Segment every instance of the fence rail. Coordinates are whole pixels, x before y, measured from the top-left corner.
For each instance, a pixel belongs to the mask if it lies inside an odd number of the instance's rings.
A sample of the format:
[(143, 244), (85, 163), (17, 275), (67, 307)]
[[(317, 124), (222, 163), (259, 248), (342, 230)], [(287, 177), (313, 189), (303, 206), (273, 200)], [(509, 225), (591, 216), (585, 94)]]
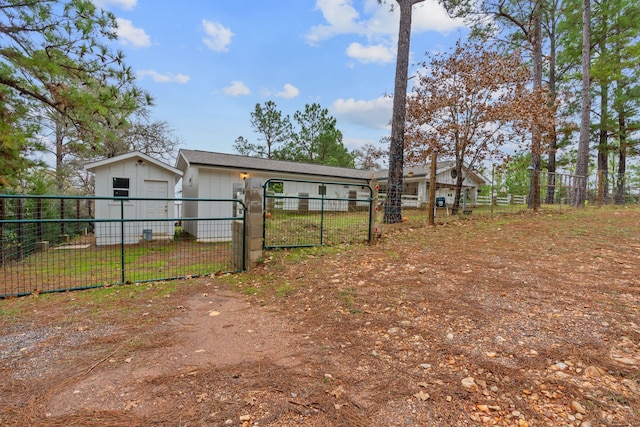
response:
[[(232, 238), (233, 224), (239, 222), (244, 226), (245, 217), (234, 215), (241, 200), (213, 199), (170, 199), (0, 195), (0, 298), (44, 292), (54, 292), (128, 283), (165, 280), (244, 270), (244, 233), (239, 240)], [(219, 214), (201, 217), (178, 218), (168, 212), (163, 217), (138, 215), (161, 202), (169, 206), (176, 202), (183, 203), (187, 202), (211, 206), (210, 211)], [(199, 232), (197, 236), (189, 231), (195, 229)], [(96, 206), (99, 212), (95, 215)]]

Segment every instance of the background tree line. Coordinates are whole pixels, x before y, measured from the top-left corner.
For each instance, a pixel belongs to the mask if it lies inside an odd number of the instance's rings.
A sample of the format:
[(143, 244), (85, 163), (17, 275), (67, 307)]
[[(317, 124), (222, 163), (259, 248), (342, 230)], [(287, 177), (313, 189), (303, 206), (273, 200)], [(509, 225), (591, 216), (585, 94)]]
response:
[[(447, 53), (428, 54), (412, 89), (405, 98), (407, 127), (402, 154), (390, 152), (390, 162), (399, 156), (411, 163), (424, 163), (431, 152), (456, 160), (457, 168), (462, 163), (469, 167), (480, 166), (486, 160), (509, 163), (510, 159), (526, 157), (530, 161), (529, 204), (535, 208), (543, 199), (547, 204), (557, 201), (553, 178), (563, 164), (574, 164), (573, 173), (585, 177), (597, 175), (604, 181), (604, 199), (612, 189), (614, 202), (622, 203), (629, 169), (628, 159), (637, 155), (639, 150), (640, 60), (640, 3), (633, 0), (601, 0), (593, 3), (588, 0), (440, 0), (450, 15), (464, 19), (472, 30), (469, 39)], [(540, 194), (537, 178), (542, 170), (548, 172), (549, 183), (545, 194)], [(587, 179), (583, 179), (574, 202), (577, 206), (584, 205)], [(385, 222), (394, 222), (392, 217), (385, 212)], [(519, 161), (513, 163), (523, 167), (527, 163)], [(523, 71), (516, 78), (515, 70)], [(390, 170), (389, 181), (395, 177)]]
[(253, 131), (258, 134), (258, 143), (252, 143), (242, 136), (238, 137), (233, 145), (233, 149), (241, 155), (274, 159), (314, 163), (353, 168), (355, 164), (355, 154), (348, 151), (342, 142), (343, 134), (336, 126), (336, 119), (329, 115), (328, 110), (315, 103), (305, 105), (304, 111), (296, 111), (292, 119), (278, 110), (274, 101), (266, 101), (264, 105), (256, 104), (250, 120)]
[(239, 136), (233, 144), (233, 150), (242, 155), (272, 159), (324, 164), (334, 166), (363, 169), (368, 170), (381, 168), (380, 159), (386, 152), (372, 144), (366, 144), (361, 148), (349, 151), (342, 142), (343, 134), (337, 127), (337, 120), (330, 115), (328, 110), (315, 103), (305, 105), (304, 111), (296, 111), (293, 116), (293, 120), (278, 109), (274, 101), (268, 100), (263, 105), (257, 103), (253, 112), (250, 113), (250, 122), (252, 130), (256, 133), (258, 142), (253, 143), (243, 136)]

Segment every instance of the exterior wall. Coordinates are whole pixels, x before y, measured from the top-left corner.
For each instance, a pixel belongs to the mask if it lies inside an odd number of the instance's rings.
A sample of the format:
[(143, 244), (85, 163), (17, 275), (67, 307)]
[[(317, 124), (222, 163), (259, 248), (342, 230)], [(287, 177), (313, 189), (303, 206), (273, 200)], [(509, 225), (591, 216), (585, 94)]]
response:
[[(197, 217), (201, 219), (197, 223), (197, 230), (193, 235), (200, 241), (227, 241), (232, 239), (232, 231), (231, 220), (234, 216), (234, 204), (227, 202), (215, 202), (197, 201)], [(233, 190), (234, 184), (244, 187), (244, 183), (240, 172), (221, 170), (208, 170), (202, 169), (199, 171), (198, 186), (198, 197), (202, 199), (230, 199), (234, 198)], [(228, 221), (220, 221), (206, 220), (202, 218), (228, 218)]]
[[(170, 172), (151, 164), (146, 163), (138, 164), (136, 157), (106, 165), (95, 169), (95, 196), (114, 197), (113, 178), (125, 178), (129, 180), (128, 197), (144, 197), (175, 198), (175, 178)], [(124, 202), (124, 218), (158, 218), (167, 219), (175, 210), (173, 201), (133, 201)], [(124, 228), (125, 244), (138, 243), (143, 237), (143, 230), (152, 230), (153, 238), (173, 238), (173, 221), (150, 221), (148, 222), (124, 222)], [(113, 222), (103, 222), (97, 221), (95, 231), (96, 245), (107, 245), (120, 243), (121, 237), (121, 224)], [(121, 202), (117, 200), (96, 200), (95, 215), (96, 220), (105, 219), (121, 219)]]
[[(196, 198), (200, 197), (198, 192), (199, 170), (196, 168), (189, 168), (184, 174), (182, 184), (182, 194), (183, 198)], [(198, 218), (198, 204), (194, 201), (183, 201), (182, 210), (182, 218)], [(197, 237), (197, 228), (198, 224), (197, 221), (182, 220), (182, 226), (185, 232)]]
[[(421, 172), (418, 176), (408, 177), (404, 177), (404, 189), (402, 197), (402, 206), (410, 208), (413, 207), (422, 207), (429, 204), (429, 195), (430, 177), (428, 173), (425, 175)], [(452, 168), (447, 168), (436, 174), (436, 197), (444, 197), (447, 204), (452, 205), (455, 197), (455, 191), (456, 179), (452, 178), (451, 173)], [(465, 176), (462, 185), (462, 192), (466, 190), (468, 197), (467, 204), (473, 205), (476, 204), (478, 193), (478, 186), (483, 185), (483, 181), (477, 181), (468, 176)], [(383, 196), (386, 192), (387, 179), (384, 177), (380, 179)]]
[[(436, 197), (445, 197), (447, 205), (451, 205), (454, 203), (456, 179), (451, 177), (451, 169), (449, 169), (436, 175), (436, 181), (438, 185), (436, 192)], [(472, 180), (467, 176), (464, 177), (462, 185), (462, 193), (463, 195), (466, 188), (471, 199), (468, 203), (474, 204), (477, 197), (477, 193), (478, 183)]]
[[(279, 174), (248, 170), (244, 171), (207, 168), (190, 167), (184, 172), (183, 183), (183, 194), (184, 198), (219, 199), (235, 199), (234, 188), (244, 187), (245, 178), (260, 179), (263, 183), (272, 178), (293, 179), (310, 181), (314, 178), (305, 175)], [(182, 225), (186, 231), (201, 241), (221, 241), (232, 240), (232, 227), (231, 222), (237, 213), (232, 203), (190, 202), (186, 200), (183, 204), (183, 218), (200, 218), (199, 222), (184, 220)], [(283, 200), (282, 209), (296, 211), (304, 207), (304, 202), (308, 203), (307, 209), (311, 211), (319, 211), (322, 207), (322, 200), (304, 200), (301, 205), (299, 198), (301, 194), (306, 194), (310, 197), (319, 197), (319, 183), (283, 181), (284, 187), (283, 196), (297, 197)], [(332, 178), (318, 177), (318, 181), (326, 182), (326, 198), (347, 198), (350, 191), (356, 191), (359, 197), (369, 197), (369, 191), (361, 187), (367, 184), (358, 185), (330, 184), (330, 182), (341, 182), (346, 180)], [(324, 200), (324, 210), (337, 210), (344, 211), (348, 210), (348, 201), (341, 201)], [(229, 218), (229, 226), (221, 226), (221, 221), (208, 221), (201, 218)]]
[[(349, 208), (349, 202), (345, 200), (330, 200), (337, 198), (349, 198), (350, 193), (355, 192), (358, 198), (369, 197), (370, 192), (362, 187), (366, 184), (361, 185), (331, 184), (331, 182), (342, 182), (339, 180), (333, 179), (319, 178), (318, 181), (325, 183), (325, 198), (329, 200), (308, 200), (300, 198), (306, 196), (312, 198), (316, 198), (321, 196), (321, 185), (317, 182), (299, 182), (283, 181), (283, 193), (276, 194), (286, 197), (290, 197), (275, 202), (279, 205), (274, 207), (289, 211), (296, 211), (300, 210), (317, 211), (323, 210), (328, 211), (347, 211)], [(303, 178), (289, 178), (292, 179), (301, 179), (310, 180), (308, 176)]]

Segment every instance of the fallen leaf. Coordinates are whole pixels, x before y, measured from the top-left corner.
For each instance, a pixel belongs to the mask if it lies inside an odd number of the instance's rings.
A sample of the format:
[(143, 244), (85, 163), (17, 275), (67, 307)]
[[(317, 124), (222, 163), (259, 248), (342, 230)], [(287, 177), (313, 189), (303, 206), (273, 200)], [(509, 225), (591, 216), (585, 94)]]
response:
[(133, 408), (137, 407), (139, 401), (135, 400), (130, 400), (126, 402), (124, 410), (125, 411), (131, 410)]
[(418, 400), (422, 401), (426, 401), (430, 396), (430, 395), (422, 390), (412, 396), (416, 397)]
[(330, 392), (330, 395), (334, 396), (336, 398), (340, 398), (345, 392), (345, 391), (342, 385), (341, 385), (337, 387)]

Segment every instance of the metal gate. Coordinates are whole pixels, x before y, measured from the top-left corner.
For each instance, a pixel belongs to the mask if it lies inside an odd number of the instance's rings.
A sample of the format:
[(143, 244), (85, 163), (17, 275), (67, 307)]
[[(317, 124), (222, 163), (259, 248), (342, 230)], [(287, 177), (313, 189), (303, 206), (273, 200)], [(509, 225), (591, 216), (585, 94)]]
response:
[(346, 243), (369, 242), (372, 236), (373, 217), (373, 191), (370, 186), (351, 182), (314, 181), (272, 178), (266, 181), (263, 187), (264, 205), (263, 248), (268, 249), (273, 248), (306, 247)]
[[(245, 270), (245, 219), (243, 201), (236, 199), (153, 198), (7, 195), (0, 194), (0, 298), (48, 292), (56, 292), (138, 282), (149, 282)], [(157, 206), (165, 218), (160, 218), (147, 208)], [(183, 213), (176, 216), (178, 205)]]

